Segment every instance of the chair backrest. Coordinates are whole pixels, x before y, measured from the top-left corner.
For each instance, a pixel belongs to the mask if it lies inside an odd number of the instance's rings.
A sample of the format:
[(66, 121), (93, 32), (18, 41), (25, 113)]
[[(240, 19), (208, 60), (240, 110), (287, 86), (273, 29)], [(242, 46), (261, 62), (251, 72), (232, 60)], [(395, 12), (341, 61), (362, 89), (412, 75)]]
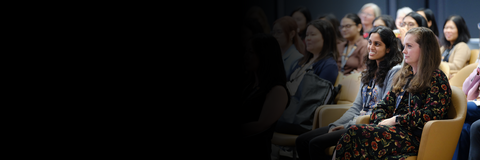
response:
[(458, 140), (460, 136), (464, 121), (466, 117), (467, 107), (467, 103), (466, 96), (460, 88), (451, 85), (452, 95), (450, 106), (447, 114), (447, 118), (440, 120), (432, 120), (426, 123), (423, 130), (420, 145), (419, 151), (417, 159), (446, 159), (451, 160), (455, 151)]
[(462, 91), (463, 84), (465, 80), (474, 70), (478, 64), (479, 63), (474, 63), (466, 66), (457, 72), (449, 81), (449, 82), (451, 86), (455, 86), (461, 89)]
[(479, 49), (472, 49), (471, 52), (470, 60), (469, 64), (471, 64), (475, 63), (479, 56)]
[(440, 66), (439, 67), (440, 71), (441, 69), (447, 77), (448, 78), (450, 78), (450, 70), (449, 65), (445, 62), (441, 62)]
[(334, 102), (337, 104), (349, 104), (354, 102), (358, 92), (359, 86), (361, 83), (361, 78), (360, 80), (361, 73), (355, 73), (347, 76), (343, 76), (345, 77), (338, 83), (342, 85), (342, 86), (339, 93), (336, 97)]
[(465, 93), (459, 87), (451, 86), (452, 93), (452, 97), (450, 107), (447, 114), (447, 118), (450, 119), (461, 119), (461, 117), (464, 117), (465, 118), (467, 109), (466, 111), (467, 103)]
[(335, 82), (334, 86), (338, 86), (339, 82), (342, 80), (344, 76), (342, 75), (344, 74), (339, 71)]

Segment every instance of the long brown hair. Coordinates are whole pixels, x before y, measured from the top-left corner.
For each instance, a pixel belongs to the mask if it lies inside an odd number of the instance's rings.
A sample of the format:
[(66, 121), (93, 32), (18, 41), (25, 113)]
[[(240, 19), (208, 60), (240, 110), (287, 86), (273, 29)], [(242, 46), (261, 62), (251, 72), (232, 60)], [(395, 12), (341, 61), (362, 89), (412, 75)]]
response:
[[(409, 30), (406, 34), (416, 35), (416, 40), (415, 42), (419, 44), (421, 51), (417, 66), (418, 66), (416, 74), (411, 81), (409, 85), (405, 90), (408, 92), (415, 93), (422, 92), (431, 85), (430, 81), (432, 77), (434, 72), (439, 66), (441, 62), (441, 55), (438, 42), (437, 41), (434, 32), (429, 29), (425, 27), (418, 27)], [(409, 64), (405, 63), (400, 71), (394, 76), (393, 83), (393, 92), (397, 94), (401, 92), (401, 90), (407, 81), (407, 77), (410, 75), (412, 68)]]
[[(320, 56), (316, 59), (313, 61), (315, 62), (325, 58), (331, 57), (335, 60), (337, 59), (337, 55), (339, 54), (337, 49), (336, 42), (337, 42), (335, 32), (333, 28), (333, 26), (329, 21), (320, 19), (317, 19), (307, 24), (307, 28), (311, 25), (318, 29), (322, 35), (324, 42), (323, 46), (320, 52)], [(306, 55), (301, 59), (299, 61), (299, 65), (302, 65), (308, 63), (311, 58), (313, 58), (313, 53), (306, 51)]]

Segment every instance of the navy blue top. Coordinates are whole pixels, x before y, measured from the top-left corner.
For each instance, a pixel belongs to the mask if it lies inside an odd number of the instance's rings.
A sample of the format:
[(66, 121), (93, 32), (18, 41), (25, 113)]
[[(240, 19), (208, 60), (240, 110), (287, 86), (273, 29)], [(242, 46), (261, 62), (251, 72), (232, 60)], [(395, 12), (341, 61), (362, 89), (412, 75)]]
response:
[[(315, 74), (319, 76), (321, 78), (329, 81), (334, 85), (338, 74), (338, 70), (337, 63), (332, 57), (330, 57), (318, 61), (314, 63), (312, 69), (313, 69)], [(291, 72), (295, 71), (297, 68), (302, 67), (296, 63), (296, 66), (293, 68)], [(293, 73), (289, 73), (288, 78), (291, 74)]]

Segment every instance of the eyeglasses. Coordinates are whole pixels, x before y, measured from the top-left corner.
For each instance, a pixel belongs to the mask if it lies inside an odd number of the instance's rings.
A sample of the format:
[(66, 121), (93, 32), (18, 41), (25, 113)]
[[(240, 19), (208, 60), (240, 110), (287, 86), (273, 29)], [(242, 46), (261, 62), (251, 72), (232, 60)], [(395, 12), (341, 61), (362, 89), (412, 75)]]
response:
[(361, 16), (365, 15), (369, 17), (373, 17), (375, 15), (369, 14), (371, 13), (359, 12), (360, 17)]
[(403, 22), (399, 25), (402, 27), (404, 27), (408, 25), (410, 27), (414, 27), (416, 24), (412, 22), (406, 23), (407, 22)]
[(341, 31), (343, 28), (347, 28), (348, 29), (355, 25), (356, 24), (347, 24), (345, 25), (340, 25), (339, 28)]

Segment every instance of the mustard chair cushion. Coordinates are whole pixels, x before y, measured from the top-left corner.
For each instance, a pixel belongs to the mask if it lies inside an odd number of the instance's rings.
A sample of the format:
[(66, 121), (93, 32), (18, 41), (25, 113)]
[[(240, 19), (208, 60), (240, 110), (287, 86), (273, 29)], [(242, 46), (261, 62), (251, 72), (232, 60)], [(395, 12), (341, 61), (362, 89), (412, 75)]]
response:
[(476, 63), (477, 60), (479, 56), (479, 49), (475, 49), (471, 50), (471, 55), (469, 64)]
[(448, 78), (450, 79), (450, 66), (449, 68), (448, 63), (442, 61), (439, 67), (440, 71), (441, 69), (447, 77)]
[(476, 67), (477, 67), (478, 63), (474, 63), (466, 66), (460, 70), (452, 77), (449, 80), (450, 85), (453, 86), (457, 87), (461, 89), (462, 89), (463, 85), (463, 84), (465, 80), (473, 71)]
[[(360, 85), (361, 81), (360, 79), (361, 73), (355, 73), (347, 76), (344, 76), (342, 80), (338, 83), (342, 86), (339, 93), (336, 97), (334, 101), (337, 104), (349, 104), (354, 102), (358, 92), (358, 89)], [(354, 91), (355, 89), (356, 91), (356, 92)]]

